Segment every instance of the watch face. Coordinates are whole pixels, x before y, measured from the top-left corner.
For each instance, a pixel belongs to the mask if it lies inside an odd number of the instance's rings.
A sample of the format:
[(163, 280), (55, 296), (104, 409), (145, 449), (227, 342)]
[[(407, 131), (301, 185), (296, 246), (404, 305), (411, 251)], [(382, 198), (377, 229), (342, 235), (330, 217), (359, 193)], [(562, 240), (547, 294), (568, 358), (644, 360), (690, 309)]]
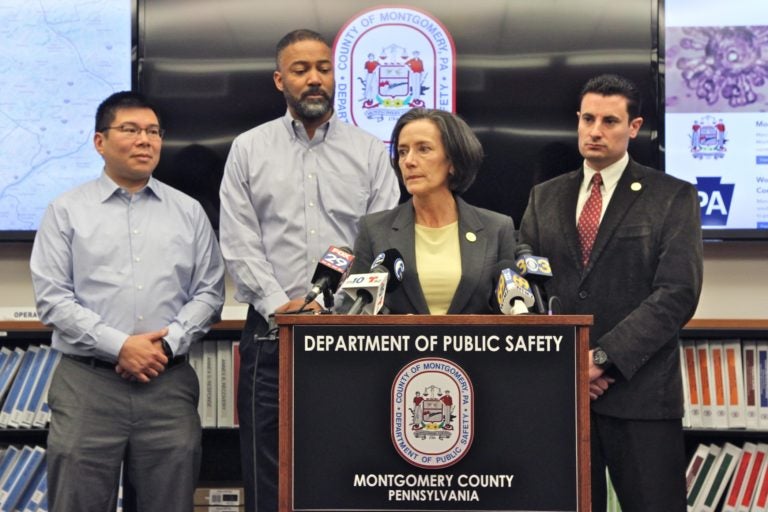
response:
[(607, 360), (607, 356), (606, 352), (602, 349), (595, 349), (593, 353), (593, 361), (596, 365), (600, 365), (605, 363)]

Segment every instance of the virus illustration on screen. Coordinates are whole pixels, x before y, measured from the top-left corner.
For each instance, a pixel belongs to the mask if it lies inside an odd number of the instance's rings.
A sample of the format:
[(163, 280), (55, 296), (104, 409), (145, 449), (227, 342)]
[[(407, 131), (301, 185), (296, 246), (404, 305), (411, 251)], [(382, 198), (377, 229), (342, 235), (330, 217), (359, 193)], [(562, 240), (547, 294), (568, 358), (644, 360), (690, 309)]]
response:
[(731, 107), (742, 107), (756, 102), (758, 98), (755, 89), (763, 86), (768, 78), (768, 27), (701, 27), (682, 29), (686, 36), (680, 42), (680, 47), (700, 55), (691, 58), (681, 57), (675, 63), (680, 70), (688, 88), (695, 91), (698, 98), (706, 100), (709, 105), (716, 104), (721, 97), (726, 99)]

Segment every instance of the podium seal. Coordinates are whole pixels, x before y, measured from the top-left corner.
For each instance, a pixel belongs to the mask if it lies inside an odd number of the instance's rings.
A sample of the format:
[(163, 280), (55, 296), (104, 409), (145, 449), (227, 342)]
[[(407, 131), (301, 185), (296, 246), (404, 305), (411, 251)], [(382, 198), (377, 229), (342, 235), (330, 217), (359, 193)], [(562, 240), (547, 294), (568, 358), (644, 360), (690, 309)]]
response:
[(455, 464), (465, 456), (471, 447), (474, 431), (474, 390), (469, 376), (459, 365), (447, 359), (439, 358), (420, 358), (405, 365), (394, 378), (391, 393), (391, 435), (394, 446), (400, 456), (415, 466), (430, 469), (444, 468)]

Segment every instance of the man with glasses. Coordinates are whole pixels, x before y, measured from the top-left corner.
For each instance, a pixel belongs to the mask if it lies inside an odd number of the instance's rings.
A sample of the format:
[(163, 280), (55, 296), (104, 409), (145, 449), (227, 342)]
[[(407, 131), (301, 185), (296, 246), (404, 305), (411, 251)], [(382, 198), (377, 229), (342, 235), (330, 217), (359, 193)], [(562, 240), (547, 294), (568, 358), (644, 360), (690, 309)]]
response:
[(62, 512), (115, 510), (122, 463), (135, 492), (139, 511), (192, 511), (193, 494), (199, 472), (201, 428), (197, 408), (199, 382), (186, 357), (190, 344), (199, 340), (219, 317), (224, 300), (224, 266), (215, 236), (203, 209), (196, 201), (151, 177), (159, 161), (163, 133), (157, 113), (140, 94), (122, 91), (109, 97), (97, 108), (94, 146), (105, 162), (101, 176), (56, 198), (47, 210), (35, 240), (30, 263), (39, 316), (44, 323), (53, 327), (52, 346), (64, 354), (53, 376), (48, 398), (52, 413), (47, 452), (49, 510)]

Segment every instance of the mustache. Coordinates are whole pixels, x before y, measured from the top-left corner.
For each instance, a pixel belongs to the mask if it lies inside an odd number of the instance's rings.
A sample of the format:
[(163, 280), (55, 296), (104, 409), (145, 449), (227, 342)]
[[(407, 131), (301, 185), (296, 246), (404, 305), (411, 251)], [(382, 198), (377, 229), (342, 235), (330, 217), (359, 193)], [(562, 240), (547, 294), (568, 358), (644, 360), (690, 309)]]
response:
[(313, 95), (322, 95), (326, 100), (330, 100), (330, 97), (328, 93), (327, 93), (319, 87), (312, 87), (300, 96), (302, 100), (307, 98), (308, 96)]

